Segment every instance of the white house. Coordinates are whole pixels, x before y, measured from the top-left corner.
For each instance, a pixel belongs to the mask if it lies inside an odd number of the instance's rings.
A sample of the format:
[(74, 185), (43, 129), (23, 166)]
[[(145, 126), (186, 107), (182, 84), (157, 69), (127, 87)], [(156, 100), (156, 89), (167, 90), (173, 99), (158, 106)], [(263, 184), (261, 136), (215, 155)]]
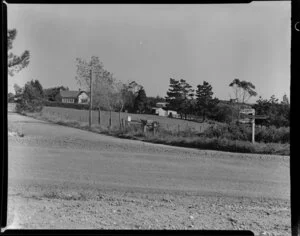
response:
[(157, 107), (156, 107), (152, 108), (152, 109), (156, 115), (161, 116), (167, 116), (168, 115), (167, 111), (162, 108), (158, 107), (160, 108)]
[(65, 91), (61, 90), (59, 94), (57, 96), (57, 100), (61, 101), (63, 103), (71, 103), (84, 104), (88, 104), (89, 102), (89, 98), (88, 94), (84, 91)]
[(172, 110), (167, 110), (163, 108), (159, 107), (156, 107), (152, 108), (152, 109), (156, 115), (161, 116), (166, 116), (164, 117), (171, 116), (174, 118), (178, 118), (179, 116), (177, 112)]
[(170, 115), (174, 118), (178, 118), (179, 116), (177, 112), (172, 110), (167, 110), (167, 116), (171, 116)]

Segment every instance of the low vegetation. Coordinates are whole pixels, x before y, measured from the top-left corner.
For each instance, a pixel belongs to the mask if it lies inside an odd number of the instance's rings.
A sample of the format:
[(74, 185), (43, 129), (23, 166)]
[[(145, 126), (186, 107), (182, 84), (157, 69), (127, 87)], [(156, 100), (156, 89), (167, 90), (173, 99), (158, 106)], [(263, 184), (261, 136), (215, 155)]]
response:
[[(27, 115), (35, 118), (44, 120), (58, 124), (91, 131), (93, 132), (115, 136), (120, 138), (133, 139), (155, 143), (171, 145), (183, 147), (195, 148), (211, 150), (227, 151), (231, 152), (248, 153), (268, 154), (289, 155), (290, 153), (290, 144), (287, 142), (277, 143), (273, 142), (269, 143), (258, 142), (253, 144), (249, 141), (244, 140), (230, 139), (235, 135), (229, 133), (220, 135), (220, 130), (215, 127), (221, 126), (219, 125), (213, 126), (203, 133), (196, 132), (191, 129), (186, 129), (181, 131), (171, 130), (166, 130), (160, 127), (154, 134), (150, 129), (145, 134), (140, 125), (133, 125), (122, 128), (115, 126), (110, 129), (106, 126), (93, 124), (90, 129), (88, 122), (82, 122), (70, 119), (66, 119), (65, 117), (59, 117), (54, 114), (39, 112), (34, 113), (27, 113)], [(226, 130), (231, 130), (227, 126)], [(244, 136), (243, 131), (240, 131)], [(280, 133), (282, 131), (276, 131)], [(258, 135), (262, 135), (259, 132)], [(214, 131), (218, 130), (218, 132)]]

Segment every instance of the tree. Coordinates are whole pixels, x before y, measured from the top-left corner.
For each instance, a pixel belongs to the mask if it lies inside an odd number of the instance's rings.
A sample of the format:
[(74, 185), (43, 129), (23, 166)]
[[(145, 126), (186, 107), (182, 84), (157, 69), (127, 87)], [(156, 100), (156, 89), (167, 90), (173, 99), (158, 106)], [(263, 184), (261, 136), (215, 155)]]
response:
[(137, 95), (137, 94), (139, 91), (143, 86), (134, 81), (133, 81), (129, 83), (128, 86), (128, 90), (132, 92), (133, 94)]
[(15, 95), (19, 95), (22, 91), (22, 89), (19, 85), (15, 83), (13, 87), (14, 87), (15, 93)]
[(239, 113), (241, 108), (240, 104), (245, 105), (245, 104), (250, 98), (251, 97), (256, 96), (257, 94), (254, 89), (255, 89), (255, 86), (250, 82), (245, 81), (241, 81), (237, 78), (235, 78), (229, 85), (231, 88), (232, 86), (234, 93), (236, 101), (237, 99), (238, 105), (238, 120), (240, 115)]
[(256, 123), (260, 125), (264, 125), (268, 126), (273, 125), (277, 127), (285, 127), (289, 126), (290, 122), (289, 123), (290, 117), (290, 105), (288, 104), (283, 103), (279, 103), (279, 100), (274, 96), (276, 95), (272, 95), (269, 99), (264, 99), (260, 96), (255, 105), (254, 106), (255, 111), (256, 109), (256, 114), (260, 115), (264, 115), (268, 116), (268, 120), (257, 120)]
[(8, 98), (7, 96), (8, 102), (14, 102), (14, 97), (15, 95), (14, 94), (10, 92), (9, 94), (8, 92)]
[(255, 89), (255, 86), (250, 82), (244, 81), (240, 81), (240, 80), (236, 78), (228, 85), (233, 88), (235, 96), (235, 97), (239, 103), (245, 104), (252, 96), (256, 96), (257, 94), (254, 89)]
[(290, 105), (289, 100), (286, 94), (284, 94), (281, 104), (285, 105), (289, 105), (289, 103)]
[(28, 82), (27, 82), (24, 87), (22, 91), (20, 102), (17, 104), (16, 109), (19, 112), (27, 111), (28, 112), (32, 112), (41, 111), (43, 107), (43, 104), (44, 94), (42, 86), (38, 80), (32, 80)]
[(147, 98), (146, 93), (143, 87), (138, 91), (138, 94), (136, 98), (135, 99), (134, 108), (136, 112), (140, 113), (144, 113), (146, 109), (147, 102)]
[(187, 118), (187, 114), (193, 113), (192, 112), (193, 108), (191, 100), (192, 102), (194, 95), (194, 90), (193, 90), (191, 85), (186, 82), (185, 80), (181, 79), (179, 82), (180, 85), (181, 99), (180, 109), (179, 112), (184, 114), (186, 120)]
[(187, 114), (191, 112), (191, 102), (193, 99), (194, 93), (193, 95), (194, 90), (193, 90), (191, 85), (188, 84), (185, 80), (181, 79), (182, 80), (178, 80), (171, 78), (170, 77), (170, 81), (169, 90), (167, 91), (166, 102), (168, 102), (168, 109), (174, 110), (178, 112), (180, 115), (182, 119), (184, 114), (186, 119)]
[(218, 103), (219, 102), (217, 98), (213, 98), (212, 95), (213, 97), (212, 87), (208, 82), (204, 81), (202, 85), (198, 85), (197, 87), (196, 94), (197, 108), (198, 114), (202, 114), (203, 120), (204, 121), (206, 117), (207, 113), (211, 112), (213, 109)]
[(77, 75), (75, 78), (80, 86), (84, 88), (86, 91), (90, 91), (90, 83), (91, 73), (93, 74), (92, 87), (92, 102), (93, 106), (107, 110), (113, 110), (116, 100), (116, 93), (118, 93), (118, 89), (115, 78), (113, 76), (109, 71), (105, 70), (103, 65), (100, 61), (98, 57), (92, 56), (90, 61), (86, 61), (80, 58), (76, 58), (77, 68)]
[(18, 72), (27, 66), (28, 66), (29, 62), (30, 54), (28, 50), (26, 50), (19, 56), (16, 55), (9, 51), (13, 48), (13, 42), (15, 39), (17, 34), (17, 30), (15, 29), (10, 29), (12, 30), (8, 30), (7, 40), (8, 46), (8, 73), (10, 76), (14, 76), (15, 73)]
[(170, 83), (169, 87), (170, 87), (167, 92), (167, 96), (165, 98), (168, 103), (168, 108), (172, 110), (179, 111), (180, 106), (182, 101), (181, 92), (180, 81), (176, 80), (177, 79), (170, 78)]
[(123, 109), (129, 112), (134, 112), (134, 108), (135, 100), (138, 94), (138, 91), (143, 87), (134, 81), (131, 82), (128, 82), (124, 84), (123, 83), (119, 83), (121, 84), (119, 91), (123, 104)]

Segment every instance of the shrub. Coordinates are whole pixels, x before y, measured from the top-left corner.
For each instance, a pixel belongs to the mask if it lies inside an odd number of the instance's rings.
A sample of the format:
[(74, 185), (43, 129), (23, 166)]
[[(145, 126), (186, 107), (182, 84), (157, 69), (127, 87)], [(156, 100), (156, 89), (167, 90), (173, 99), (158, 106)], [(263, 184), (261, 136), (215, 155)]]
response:
[(289, 143), (290, 141), (290, 128), (288, 127), (283, 127), (277, 128), (274, 126), (267, 127), (263, 126), (256, 128), (256, 130), (255, 139), (259, 142), (263, 142), (268, 143), (272, 142), (279, 143), (277, 142), (285, 143)]
[[(210, 138), (223, 138), (233, 140), (250, 141), (252, 137), (252, 129), (250, 125), (246, 126), (247, 125), (237, 125), (232, 123), (230, 124), (216, 124), (210, 127), (204, 132), (204, 136)], [(255, 134), (255, 139), (257, 142), (274, 143), (290, 143), (290, 132), (288, 127), (275, 128), (275, 125), (270, 127), (256, 127)]]
[(21, 100), (19, 103), (16, 104), (16, 112), (20, 113), (29, 112), (40, 112), (43, 108), (43, 102), (41, 100), (37, 99), (34, 99), (29, 101), (25, 100)]

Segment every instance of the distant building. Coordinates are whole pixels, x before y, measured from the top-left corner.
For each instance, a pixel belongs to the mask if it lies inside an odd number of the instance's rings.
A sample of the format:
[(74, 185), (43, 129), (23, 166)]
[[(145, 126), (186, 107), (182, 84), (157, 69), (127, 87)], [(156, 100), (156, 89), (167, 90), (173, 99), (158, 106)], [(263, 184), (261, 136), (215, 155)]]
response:
[(164, 102), (158, 102), (157, 104), (156, 102), (156, 107), (159, 108), (164, 108), (170, 103)]
[(65, 90), (67, 91), (61, 90), (59, 94), (57, 95), (56, 100), (61, 102), (64, 103), (69, 103), (84, 104), (88, 104), (90, 99), (88, 94), (84, 91), (78, 90), (80, 91), (71, 91)]
[(152, 108), (153, 113), (159, 116), (167, 116), (168, 114), (166, 110), (160, 107), (156, 107)]
[(167, 115), (172, 117), (175, 118), (179, 118), (179, 116), (177, 112), (172, 110), (167, 110)]
[(153, 108), (152, 109), (153, 113), (159, 116), (163, 116), (168, 117), (170, 116), (174, 118), (178, 118), (179, 116), (177, 112), (172, 110), (168, 110), (164, 108), (159, 107), (155, 107)]

